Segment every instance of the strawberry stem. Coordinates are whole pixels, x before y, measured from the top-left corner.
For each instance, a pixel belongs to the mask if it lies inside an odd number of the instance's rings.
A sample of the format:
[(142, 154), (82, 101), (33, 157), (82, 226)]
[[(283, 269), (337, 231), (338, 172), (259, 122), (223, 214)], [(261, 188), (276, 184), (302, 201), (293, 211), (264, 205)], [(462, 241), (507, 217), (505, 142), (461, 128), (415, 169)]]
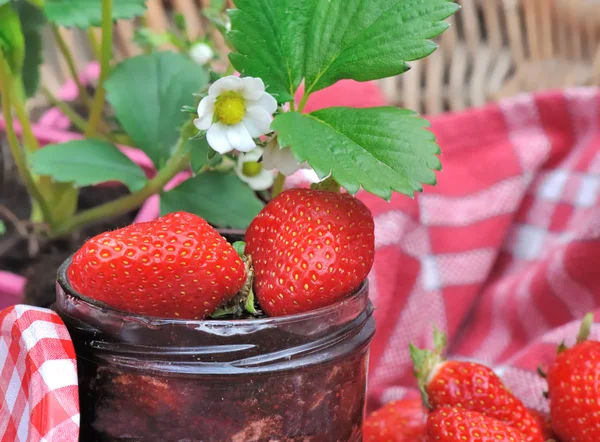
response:
[(582, 322), (577, 339), (578, 344), (585, 341), (589, 338), (594, 319), (594, 315), (590, 312), (590, 313), (586, 314)]
[(434, 346), (433, 350), (421, 349), (411, 344), (409, 346), (411, 357), (413, 364), (414, 374), (418, 382), (418, 387), (424, 404), (427, 408), (431, 408), (427, 391), (427, 384), (432, 373), (443, 360), (442, 355), (446, 347), (447, 343), (446, 335), (439, 331), (434, 324), (434, 333), (433, 340)]
[(341, 188), (340, 184), (331, 176), (322, 181), (318, 183), (314, 183), (311, 185), (311, 189), (316, 190), (320, 190), (338, 193), (340, 192)]
[(278, 173), (278, 174), (275, 180), (272, 190), (271, 198), (273, 199), (276, 197), (283, 191), (285, 183), (286, 177), (282, 173)]
[(64, 222), (58, 225), (51, 235), (54, 238), (66, 235), (74, 231), (87, 224), (104, 219), (124, 214), (142, 205), (147, 198), (161, 191), (166, 184), (178, 173), (188, 167), (190, 159), (190, 154), (184, 148), (187, 138), (181, 137), (174, 154), (163, 168), (159, 170), (155, 177), (149, 181), (143, 189), (107, 203), (82, 211)]

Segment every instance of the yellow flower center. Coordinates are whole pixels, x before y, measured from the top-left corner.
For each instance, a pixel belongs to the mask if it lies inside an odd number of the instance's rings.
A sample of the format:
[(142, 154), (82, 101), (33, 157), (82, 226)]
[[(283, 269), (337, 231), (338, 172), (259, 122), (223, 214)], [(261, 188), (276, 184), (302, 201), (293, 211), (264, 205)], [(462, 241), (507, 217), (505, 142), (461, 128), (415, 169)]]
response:
[(229, 91), (222, 94), (217, 97), (214, 109), (217, 119), (221, 122), (228, 125), (234, 125), (240, 122), (243, 118), (245, 114), (245, 101), (242, 95), (233, 91)]
[(242, 166), (242, 172), (244, 176), (250, 177), (254, 177), (258, 175), (262, 170), (263, 167), (262, 164), (255, 161), (251, 161), (247, 162), (244, 162)]

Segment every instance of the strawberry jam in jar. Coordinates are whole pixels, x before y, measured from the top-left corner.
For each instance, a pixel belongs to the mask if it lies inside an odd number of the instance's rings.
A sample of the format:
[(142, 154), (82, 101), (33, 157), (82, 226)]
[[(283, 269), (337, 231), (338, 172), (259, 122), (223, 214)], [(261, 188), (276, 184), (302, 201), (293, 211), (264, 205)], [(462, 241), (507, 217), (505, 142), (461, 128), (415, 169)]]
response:
[(362, 435), (369, 345), (375, 330), (367, 282), (346, 298), (330, 306), (306, 313), (273, 318), (218, 320), (177, 320), (135, 315), (111, 309), (75, 292), (68, 282), (66, 274), (70, 259), (59, 268), (55, 309), (68, 327), (77, 353), (81, 415), (81, 441), (256, 442), (360, 442)]

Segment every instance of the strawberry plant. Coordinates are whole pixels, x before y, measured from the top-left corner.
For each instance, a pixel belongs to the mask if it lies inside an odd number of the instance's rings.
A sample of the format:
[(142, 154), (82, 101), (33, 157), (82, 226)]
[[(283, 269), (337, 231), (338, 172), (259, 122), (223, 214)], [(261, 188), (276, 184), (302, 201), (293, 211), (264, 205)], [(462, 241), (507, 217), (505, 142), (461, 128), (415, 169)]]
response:
[[(411, 111), (392, 107), (355, 108), (328, 108), (307, 114), (302, 112), (311, 94), (344, 79), (370, 81), (401, 74), (409, 69), (409, 62), (431, 55), (436, 46), (431, 40), (449, 27), (444, 21), (459, 8), (449, 0), (357, 1), (353, 7), (323, 0), (304, 1), (238, 0), (234, 9), (225, 13), (221, 3), (206, 13), (216, 29), (222, 29), (231, 48), (230, 64), (216, 73), (194, 62), (210, 63), (210, 49), (187, 37), (184, 17), (176, 17), (176, 29), (160, 36), (141, 28), (135, 38), (148, 53), (117, 63), (111, 60), (113, 20), (144, 14), (144, 0), (111, 1), (42, 0), (5, 2), (0, 7), (0, 83), (7, 134), (15, 162), (32, 199), (31, 223), (40, 239), (65, 237), (89, 224), (130, 212), (152, 195), (159, 195), (162, 214), (184, 209), (201, 216), (215, 227), (246, 228), (265, 203), (282, 191), (286, 176), (302, 167), (313, 169), (321, 183), (316, 187), (343, 188), (353, 195), (361, 188), (388, 200), (395, 191), (411, 196), (426, 184), (435, 184), (435, 171), (440, 170), (439, 149), (426, 121)], [(80, 95), (89, 108), (88, 120), (76, 118), (85, 138), (39, 148), (24, 106), (26, 95), (36, 90), (40, 27), (48, 21), (70, 67), (72, 59), (57, 27), (102, 28), (101, 38), (94, 43), (101, 67), (95, 95), (91, 98), (80, 84)], [(82, 187), (108, 182), (121, 181), (131, 193), (96, 207), (77, 209), (77, 193)], [(157, 172), (149, 177), (119, 149), (119, 142), (141, 149), (152, 161)], [(193, 175), (174, 189), (164, 189), (174, 176), (189, 169)], [(302, 82), (306, 86), (302, 99), (294, 103), (294, 95)], [(181, 52), (157, 51), (162, 43), (171, 44)], [(17, 119), (24, 133), (20, 141), (12, 127)], [(113, 118), (107, 121), (103, 110), (109, 104)], [(279, 171), (277, 177), (268, 167)]]

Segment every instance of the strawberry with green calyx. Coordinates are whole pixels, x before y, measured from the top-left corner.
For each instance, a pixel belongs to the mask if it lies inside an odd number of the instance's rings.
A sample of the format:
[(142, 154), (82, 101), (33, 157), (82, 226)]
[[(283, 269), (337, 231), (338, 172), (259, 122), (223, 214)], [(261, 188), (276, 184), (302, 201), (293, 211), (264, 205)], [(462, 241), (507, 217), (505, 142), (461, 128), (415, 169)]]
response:
[(529, 440), (521, 431), (502, 422), (478, 412), (468, 410), (456, 407), (442, 407), (433, 412), (429, 417), (427, 423), (427, 429), (430, 441), (441, 442), (526, 442)]
[(420, 400), (416, 399), (405, 399), (389, 403), (369, 415), (365, 420), (363, 427), (363, 440), (366, 442), (427, 442), (427, 436), (426, 425), (427, 411)]
[(447, 361), (443, 359), (442, 354), (446, 346), (446, 336), (436, 329), (434, 333), (434, 351), (420, 349), (411, 344), (410, 350), (419, 387), (424, 403), (433, 410), (443, 407), (450, 406), (478, 412), (498, 420), (523, 432), (527, 442), (543, 442), (542, 430), (523, 403), (507, 389), (500, 378), (489, 367), (471, 362)]
[(243, 286), (237, 294), (223, 306), (219, 308), (211, 314), (211, 318), (216, 319), (227, 318), (240, 318), (249, 314), (253, 316), (262, 316), (262, 311), (257, 308), (255, 298), (253, 291), (254, 272), (251, 257), (244, 255), (244, 251), (245, 243), (241, 242), (237, 242), (232, 245), (244, 262), (247, 276)]
[(185, 212), (176, 212), (146, 223), (134, 224), (118, 230), (103, 233), (87, 241), (74, 255), (67, 272), (70, 283), (79, 293), (116, 309), (131, 313), (168, 318), (191, 319), (205, 318), (237, 294), (246, 280), (246, 270), (243, 262), (231, 245), (201, 217)]
[(246, 253), (252, 256), (255, 273), (254, 291), (263, 310), (270, 316), (278, 316), (304, 312), (329, 305), (348, 295), (358, 288), (366, 278), (373, 264), (374, 254), (374, 222), (369, 209), (360, 201), (349, 194), (307, 189), (291, 189), (280, 194), (269, 203), (252, 222), (246, 233)]
[(552, 427), (555, 433), (562, 442), (600, 442), (600, 342), (588, 340), (594, 317), (590, 312), (583, 320), (576, 344), (570, 348), (560, 345), (556, 359), (547, 372), (548, 396), (550, 403)]

